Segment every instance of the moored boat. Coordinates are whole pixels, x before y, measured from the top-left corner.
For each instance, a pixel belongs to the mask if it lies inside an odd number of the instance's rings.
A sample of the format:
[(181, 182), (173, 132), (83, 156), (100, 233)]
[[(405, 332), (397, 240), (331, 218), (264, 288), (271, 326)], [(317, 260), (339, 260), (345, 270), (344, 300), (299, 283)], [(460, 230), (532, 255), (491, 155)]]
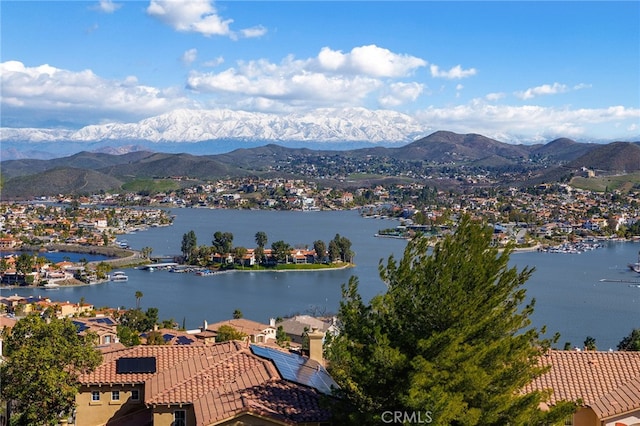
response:
[(128, 277), (124, 272), (120, 271), (115, 271), (117, 272), (113, 272), (110, 276), (110, 280), (113, 281), (128, 281)]
[(628, 267), (633, 271), (637, 273), (640, 273), (640, 253), (639, 251), (638, 259), (636, 262), (628, 264)]

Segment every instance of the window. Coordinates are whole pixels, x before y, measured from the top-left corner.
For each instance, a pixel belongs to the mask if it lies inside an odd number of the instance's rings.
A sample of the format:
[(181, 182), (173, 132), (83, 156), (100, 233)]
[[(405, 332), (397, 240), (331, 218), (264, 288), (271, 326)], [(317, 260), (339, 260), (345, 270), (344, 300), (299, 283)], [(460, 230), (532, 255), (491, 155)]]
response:
[(174, 419), (173, 426), (186, 426), (186, 411), (184, 410), (177, 410), (175, 411), (174, 412)]
[(100, 392), (98, 391), (92, 391), (91, 400), (94, 401), (100, 401)]
[(111, 337), (110, 335), (106, 335), (105, 337), (104, 335), (104, 344), (110, 344), (111, 342)]
[(120, 399), (120, 391), (116, 390), (111, 392), (111, 400), (114, 401), (119, 401)]
[(131, 400), (136, 401), (138, 401), (140, 399), (139, 390), (135, 389), (131, 391)]

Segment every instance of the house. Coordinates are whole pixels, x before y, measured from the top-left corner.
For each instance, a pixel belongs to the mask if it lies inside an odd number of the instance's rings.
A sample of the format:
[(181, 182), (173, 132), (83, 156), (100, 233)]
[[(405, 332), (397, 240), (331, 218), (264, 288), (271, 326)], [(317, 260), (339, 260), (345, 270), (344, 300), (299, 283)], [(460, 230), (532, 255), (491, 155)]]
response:
[(284, 320), (278, 323), (278, 326), (282, 326), (283, 330), (291, 339), (292, 343), (302, 344), (304, 335), (313, 329), (315, 329), (323, 333), (323, 335), (328, 332), (333, 334), (337, 334), (337, 329), (335, 325), (335, 319), (327, 321), (308, 315), (298, 315), (293, 317), (284, 319)]
[(227, 325), (245, 334), (249, 337), (249, 341), (253, 343), (266, 343), (270, 340), (275, 341), (276, 337), (276, 331), (275, 320), (271, 320), (269, 325), (242, 318), (237, 319), (232, 319), (219, 322), (213, 324), (205, 325), (201, 331), (203, 332), (207, 330), (215, 332), (223, 325)]
[(235, 425), (325, 425), (330, 419), (330, 412), (321, 401), (335, 384), (324, 368), (315, 360), (261, 346), (235, 341), (206, 346), (192, 345), (137, 346), (104, 353), (102, 362), (95, 371), (80, 376), (81, 389), (76, 398), (75, 424), (88, 426), (109, 424), (128, 425), (184, 426)]
[(547, 405), (552, 405), (561, 400), (572, 401), (582, 400), (582, 407), (564, 424), (576, 426), (640, 426), (640, 352), (622, 351), (568, 351), (550, 350), (539, 359), (542, 365), (550, 368), (548, 372), (537, 378), (525, 388), (526, 392), (550, 389), (554, 390)]
[(96, 346), (105, 346), (120, 342), (117, 336), (117, 328), (118, 322), (111, 317), (101, 315), (94, 317), (77, 317), (72, 319), (72, 323), (76, 326), (79, 335), (83, 336), (89, 333), (94, 333), (97, 339)]

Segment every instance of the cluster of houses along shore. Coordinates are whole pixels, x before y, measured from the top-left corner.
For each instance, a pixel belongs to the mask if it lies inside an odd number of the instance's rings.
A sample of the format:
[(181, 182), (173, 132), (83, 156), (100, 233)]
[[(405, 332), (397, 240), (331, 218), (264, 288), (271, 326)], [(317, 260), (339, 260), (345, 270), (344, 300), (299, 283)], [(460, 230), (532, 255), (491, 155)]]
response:
[[(209, 324), (205, 321), (195, 330), (157, 328), (153, 331), (162, 336), (162, 344), (145, 344), (146, 333), (142, 333), (142, 344), (126, 347), (119, 342), (117, 328), (119, 323), (112, 310), (97, 311), (91, 304), (62, 302), (13, 295), (0, 297), (4, 313), (0, 317), (0, 327), (4, 336), (25, 313), (50, 309), (59, 317), (69, 317), (80, 334), (92, 333), (96, 347), (103, 353), (103, 360), (96, 370), (80, 377), (80, 390), (76, 397), (76, 409), (69, 421), (76, 425), (104, 425), (108, 424), (137, 425), (332, 425), (330, 405), (332, 388), (338, 386), (325, 369), (326, 361), (323, 357), (323, 345), (328, 335), (340, 332), (334, 318), (320, 318), (304, 315), (263, 323), (243, 318), (235, 318)], [(581, 401), (580, 409), (564, 423), (579, 426), (640, 426), (640, 352), (572, 350), (549, 350), (540, 357), (540, 362), (550, 370), (529, 384), (523, 391), (552, 390), (550, 398), (541, 408), (546, 408), (561, 400)], [(230, 327), (247, 336), (241, 340), (216, 342), (222, 326)], [(289, 337), (287, 348), (277, 343), (283, 332)], [(306, 352), (299, 351), (305, 341)]]

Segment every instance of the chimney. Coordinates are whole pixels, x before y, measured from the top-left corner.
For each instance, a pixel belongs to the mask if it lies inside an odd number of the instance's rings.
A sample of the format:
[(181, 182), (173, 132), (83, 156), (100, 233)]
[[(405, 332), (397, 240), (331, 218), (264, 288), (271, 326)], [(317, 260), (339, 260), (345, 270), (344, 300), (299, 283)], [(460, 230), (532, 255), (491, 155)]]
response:
[(201, 329), (202, 332), (206, 331), (208, 327), (208, 324), (206, 320), (204, 320)]
[(275, 327), (276, 326), (276, 322), (275, 318), (270, 318), (269, 323), (269, 324), (271, 327)]
[(309, 355), (310, 359), (317, 361), (324, 366), (323, 350), (324, 333), (320, 331), (315, 327), (308, 333), (309, 343)]

